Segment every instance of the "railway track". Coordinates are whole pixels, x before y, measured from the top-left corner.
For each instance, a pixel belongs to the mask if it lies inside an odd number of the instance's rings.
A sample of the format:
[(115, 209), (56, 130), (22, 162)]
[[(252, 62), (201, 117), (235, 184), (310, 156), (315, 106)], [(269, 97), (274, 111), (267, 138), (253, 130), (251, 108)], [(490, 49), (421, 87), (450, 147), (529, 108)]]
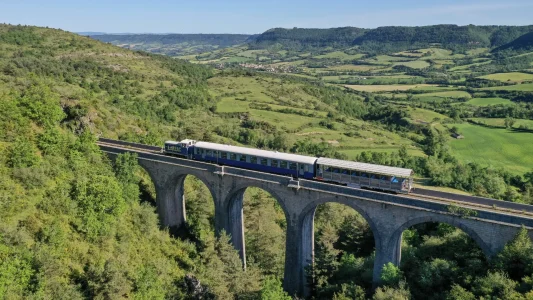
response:
[[(397, 196), (404, 197), (426, 201), (434, 202), (447, 205), (457, 205), (466, 208), (493, 212), (497, 212), (525, 217), (533, 217), (533, 206), (524, 204), (516, 203), (493, 199), (434, 191), (415, 188), (415, 192), (407, 195), (403, 194)], [(161, 147), (147, 145), (122, 141), (100, 138), (97, 143), (100, 146), (108, 146), (106, 147), (128, 150), (133, 150), (136, 152), (141, 152), (155, 155), (159, 155), (168, 159), (168, 156), (161, 153)], [(378, 190), (372, 192), (381, 193)]]

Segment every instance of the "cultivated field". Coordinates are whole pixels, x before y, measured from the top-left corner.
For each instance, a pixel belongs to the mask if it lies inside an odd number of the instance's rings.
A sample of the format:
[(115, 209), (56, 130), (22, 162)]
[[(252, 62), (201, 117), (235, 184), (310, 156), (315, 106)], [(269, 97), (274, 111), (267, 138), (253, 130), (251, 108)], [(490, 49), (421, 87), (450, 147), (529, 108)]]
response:
[(464, 161), (471, 161), (506, 169), (515, 173), (520, 174), (531, 171), (533, 164), (533, 147), (527, 146), (532, 144), (533, 138), (533, 133), (512, 131), (512, 130), (493, 128), (488, 128), (481, 126), (469, 124), (458, 124), (456, 125), (465, 138), (458, 140), (453, 140), (451, 144), (454, 155)]

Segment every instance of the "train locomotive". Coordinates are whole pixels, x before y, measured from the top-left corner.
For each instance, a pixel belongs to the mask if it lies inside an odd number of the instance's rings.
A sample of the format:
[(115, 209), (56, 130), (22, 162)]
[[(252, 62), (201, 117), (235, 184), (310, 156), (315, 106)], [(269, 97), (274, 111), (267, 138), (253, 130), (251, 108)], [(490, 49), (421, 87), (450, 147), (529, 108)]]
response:
[(180, 141), (166, 141), (162, 150), (164, 154), (196, 160), (275, 174), (320, 181), (360, 188), (374, 189), (399, 193), (410, 193), (413, 188), (413, 170), (409, 169), (393, 167), (327, 158), (320, 158), (295, 154), (212, 143), (187, 139)]

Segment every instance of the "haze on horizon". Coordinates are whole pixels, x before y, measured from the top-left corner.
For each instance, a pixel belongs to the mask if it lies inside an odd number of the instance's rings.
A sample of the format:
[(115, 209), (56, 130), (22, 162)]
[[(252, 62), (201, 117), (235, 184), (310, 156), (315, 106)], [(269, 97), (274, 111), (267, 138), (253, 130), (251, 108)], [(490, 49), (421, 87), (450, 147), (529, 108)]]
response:
[(372, 28), (383, 26), (416, 26), (440, 24), (477, 25), (528, 25), (532, 23), (530, 13), (533, 8), (533, 1), (528, 0), (494, 1), (474, 1), (452, 0), (441, 3), (421, 3), (415, 0), (382, 0), (370, 2), (359, 0), (331, 0), (326, 2), (319, 0), (297, 0), (287, 1), (275, 0), (257, 3), (243, 0), (218, 1), (214, 0), (180, 1), (157, 0), (150, 3), (145, 1), (133, 0), (79, 2), (63, 0), (52, 0), (45, 3), (35, 0), (25, 1), (3, 1), (0, 13), (0, 22), (7, 23), (54, 27), (74, 32), (138, 33), (245, 33), (249, 34), (260, 33), (275, 27), (327, 28), (349, 26)]

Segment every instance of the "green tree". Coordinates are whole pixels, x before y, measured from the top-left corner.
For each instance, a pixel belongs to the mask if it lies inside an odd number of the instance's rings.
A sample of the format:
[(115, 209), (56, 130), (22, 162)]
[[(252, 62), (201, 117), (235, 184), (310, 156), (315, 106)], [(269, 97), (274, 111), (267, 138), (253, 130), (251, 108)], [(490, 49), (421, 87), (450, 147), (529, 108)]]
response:
[(446, 297), (447, 300), (475, 300), (476, 298), (474, 294), (472, 292), (468, 291), (459, 285), (455, 284), (454, 284)]
[(137, 201), (140, 193), (139, 188), (139, 180), (136, 175), (137, 169), (138, 169), (137, 154), (127, 153), (118, 155), (115, 161), (114, 166), (115, 173), (118, 180), (122, 186), (123, 196), (126, 201)]
[(399, 268), (390, 262), (383, 266), (380, 279), (384, 285), (390, 286), (394, 287), (397, 286), (400, 281), (402, 277), (402, 273)]
[(516, 235), (495, 258), (494, 264), (497, 269), (507, 273), (512, 280), (521, 280), (524, 276), (529, 275), (533, 272), (533, 243), (528, 235), (528, 231), (526, 228), (522, 227)]
[(82, 221), (79, 225), (81, 230), (86, 233), (89, 238), (95, 238), (101, 235), (106, 234), (111, 230), (112, 224), (115, 224), (116, 218), (125, 210), (125, 202), (122, 197), (122, 189), (116, 179), (112, 177), (103, 175), (92, 175), (87, 178), (78, 180), (74, 183), (72, 195), (78, 206), (79, 216)]
[(39, 157), (37, 156), (35, 146), (27, 137), (23, 136), (22, 137), (18, 137), (12, 145), (9, 150), (8, 165), (13, 168), (19, 168), (30, 167), (36, 165), (39, 161)]
[(364, 289), (359, 286), (352, 284), (342, 284), (341, 287), (341, 291), (335, 293), (333, 297), (333, 300), (366, 300), (365, 293)]
[(292, 298), (283, 290), (281, 281), (277, 278), (273, 276), (267, 276), (263, 281), (261, 291), (261, 300), (291, 300)]
[(400, 282), (399, 286), (398, 288), (388, 287), (389, 286), (381, 287), (377, 288), (374, 295), (373, 296), (373, 300), (407, 300), (411, 299), (411, 295), (409, 291), (409, 290), (404, 282)]
[(517, 287), (518, 283), (510, 279), (505, 273), (497, 272), (487, 274), (487, 276), (476, 279), (474, 283), (473, 291), (476, 296), (485, 298), (486, 299), (521, 299), (520, 294), (514, 289)]
[(506, 119), (505, 117), (504, 124), (506, 128), (512, 128), (514, 126), (515, 122), (516, 122), (514, 118), (508, 117)]
[(44, 154), (49, 155), (60, 155), (63, 151), (66, 143), (65, 142), (64, 137), (60, 130), (55, 127), (49, 127), (42, 133), (38, 136), (37, 143), (38, 146)]
[(36, 80), (30, 86), (30, 87), (24, 90), (20, 98), (19, 102), (27, 116), (42, 126), (52, 126), (58, 123), (66, 116), (59, 105), (59, 96), (52, 91), (51, 88)]

